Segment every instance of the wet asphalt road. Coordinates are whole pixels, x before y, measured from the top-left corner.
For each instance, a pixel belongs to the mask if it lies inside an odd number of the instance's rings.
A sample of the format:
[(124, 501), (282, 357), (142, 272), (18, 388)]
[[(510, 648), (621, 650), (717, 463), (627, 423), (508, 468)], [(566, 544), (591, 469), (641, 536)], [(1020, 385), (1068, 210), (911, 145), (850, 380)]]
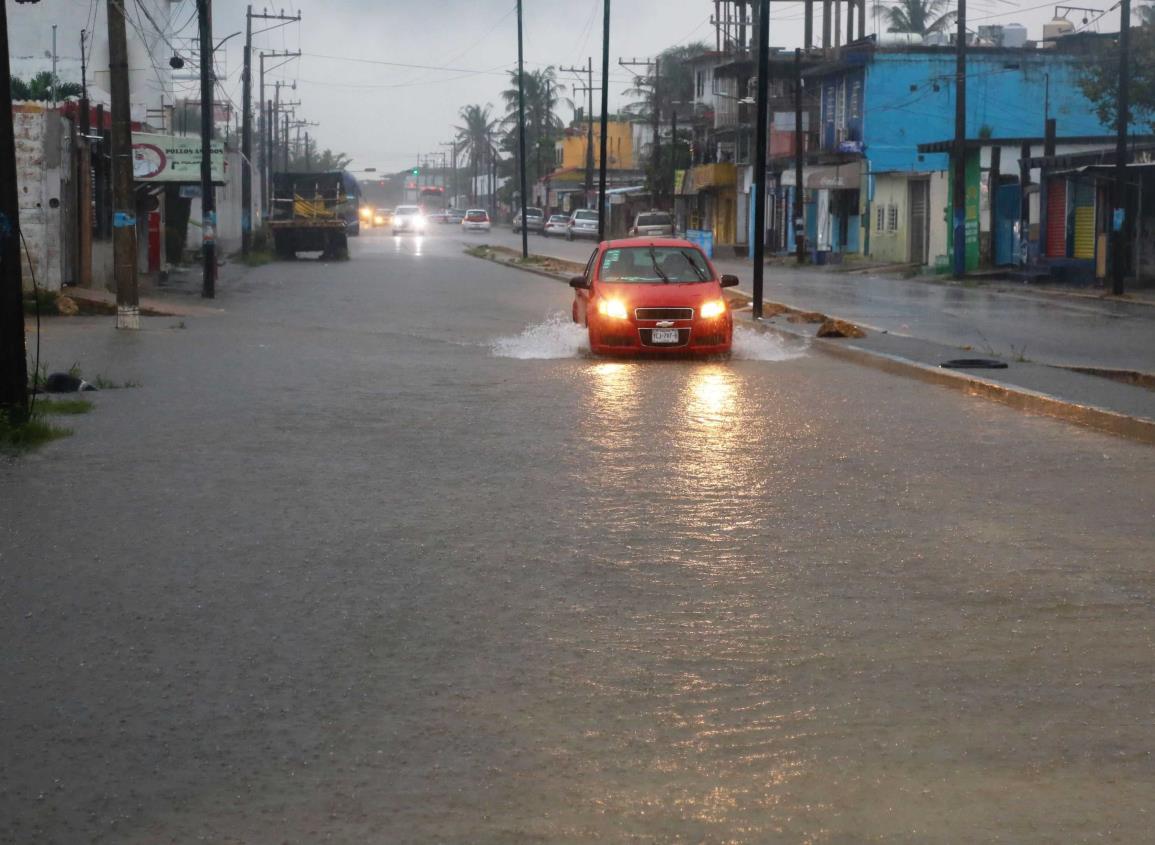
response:
[(352, 262), (272, 264), (222, 284), (220, 316), (148, 319), (139, 335), (115, 334), (108, 318), (57, 319), (44, 328), (48, 363), (143, 386), (97, 394), (95, 411), (72, 422), (74, 436), (0, 468), (0, 642), (0, 841), (17, 843), (848, 842), (1137, 842), (1148, 838), (1155, 805), (1155, 574), (1155, 450), (743, 334), (733, 361), (617, 363), (586, 358), (575, 330), (551, 316), (569, 303), (563, 285), (463, 256), (456, 240), (365, 236), (354, 242)]

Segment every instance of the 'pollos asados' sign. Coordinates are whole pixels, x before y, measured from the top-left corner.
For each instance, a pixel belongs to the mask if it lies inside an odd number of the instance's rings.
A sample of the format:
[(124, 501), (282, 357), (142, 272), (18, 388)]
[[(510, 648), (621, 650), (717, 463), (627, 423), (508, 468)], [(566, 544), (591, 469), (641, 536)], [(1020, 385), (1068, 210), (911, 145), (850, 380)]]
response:
[[(133, 133), (133, 171), (135, 180), (143, 182), (200, 183), (201, 147), (200, 138), (194, 136), (176, 136), (142, 133)], [(212, 181), (216, 184), (225, 184), (225, 174), (224, 143), (214, 140), (211, 144)]]

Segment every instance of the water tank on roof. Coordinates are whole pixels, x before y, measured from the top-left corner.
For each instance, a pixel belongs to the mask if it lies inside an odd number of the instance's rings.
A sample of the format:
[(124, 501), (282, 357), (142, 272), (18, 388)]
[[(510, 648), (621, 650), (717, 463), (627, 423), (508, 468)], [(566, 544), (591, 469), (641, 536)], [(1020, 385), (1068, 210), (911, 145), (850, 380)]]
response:
[(919, 46), (924, 43), (922, 35), (917, 33), (901, 32), (886, 32), (879, 35), (879, 43), (883, 46)]
[(1024, 25), (1017, 23), (1011, 23), (1003, 26), (1002, 41), (1002, 46), (1009, 48), (1023, 48), (1027, 40), (1027, 30)]
[(1075, 25), (1070, 21), (1065, 18), (1056, 17), (1043, 26), (1043, 41), (1052, 43), (1062, 37), (1075, 31)]

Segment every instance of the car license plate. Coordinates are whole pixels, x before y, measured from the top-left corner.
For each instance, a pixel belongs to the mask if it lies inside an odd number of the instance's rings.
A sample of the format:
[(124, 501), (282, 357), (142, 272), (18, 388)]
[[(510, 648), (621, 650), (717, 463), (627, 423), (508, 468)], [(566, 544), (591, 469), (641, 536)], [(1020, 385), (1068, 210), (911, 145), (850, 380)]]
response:
[(677, 343), (679, 338), (677, 329), (653, 329), (651, 336), (651, 342), (656, 344), (659, 343)]

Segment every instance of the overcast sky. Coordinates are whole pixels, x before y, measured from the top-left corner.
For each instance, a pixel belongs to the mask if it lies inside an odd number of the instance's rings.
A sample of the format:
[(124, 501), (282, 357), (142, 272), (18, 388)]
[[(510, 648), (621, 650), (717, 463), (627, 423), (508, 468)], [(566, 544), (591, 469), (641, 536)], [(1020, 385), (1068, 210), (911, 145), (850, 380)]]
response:
[[(305, 55), (277, 73), (299, 84), (293, 98), (302, 100), (302, 116), (321, 124), (313, 130), (320, 144), (354, 156), (355, 166), (394, 170), (410, 166), (419, 155), (441, 150), (440, 144), (450, 140), (462, 105), (491, 103), (498, 112), (504, 111), (500, 93), (506, 86), (505, 70), (516, 67), (517, 51), (515, 2), (502, 0), (300, 0), (303, 22), (255, 37), (254, 42), (280, 49), (301, 49)], [(620, 57), (649, 57), (669, 46), (699, 40), (714, 41), (712, 0), (614, 0), (611, 15), (611, 110), (625, 101), (621, 94), (629, 85), (629, 73), (616, 64)], [(550, 65), (584, 65), (590, 56), (600, 65), (603, 0), (525, 0), (525, 58), (529, 69)], [(1054, 5), (1006, 0), (971, 0), (967, 7), (976, 26), (989, 16), (989, 23), (1023, 22), (1029, 26), (1031, 38), (1041, 36), (1041, 24), (1052, 16)], [(802, 39), (802, 4), (771, 2), (771, 44), (794, 48)], [(215, 0), (214, 25), (218, 38), (243, 27), (245, 3), (240, 0)], [(231, 89), (239, 100), (239, 38), (230, 43)], [(874, 15), (868, 11), (868, 33), (874, 30)], [(573, 115), (563, 107), (562, 116), (568, 120)]]
[[(303, 51), (304, 55), (266, 77), (298, 83), (291, 97), (302, 102), (298, 116), (320, 124), (311, 131), (320, 145), (354, 156), (355, 166), (396, 171), (414, 164), (419, 155), (435, 152), (451, 138), (462, 105), (491, 103), (498, 114), (505, 112), (501, 94), (517, 61), (515, 0), (269, 0), (273, 8), (300, 9), (303, 21), (254, 36), (254, 46)], [(611, 20), (611, 110), (622, 104), (631, 74), (617, 64), (619, 58), (647, 58), (670, 46), (698, 40), (714, 42), (713, 0), (613, 0)], [(525, 0), (525, 56), (528, 70), (551, 65), (583, 65), (592, 54), (599, 85), (603, 0)], [(1053, 15), (1054, 5), (1026, 0), (968, 0), (970, 24), (1019, 22), (1027, 25), (1031, 39), (1041, 37), (1041, 25)], [(771, 1), (771, 44), (790, 48), (801, 45), (802, 3)], [(19, 6), (8, 0), (9, 22), (20, 23), (22, 10), (37, 9), (80, 22), (88, 5), (107, 0), (41, 0), (40, 6)], [(246, 0), (213, 0), (215, 40), (244, 29)], [(228, 95), (239, 104), (242, 37), (231, 38), (225, 46)], [(194, 0), (184, 0), (173, 7), (176, 24), (189, 22), (181, 36), (195, 36)], [(1102, 31), (1117, 30), (1117, 11), (1103, 17)], [(1107, 10), (1114, 0), (1083, 0), (1086, 5)], [(877, 18), (868, 0), (867, 33), (873, 32)], [(31, 44), (12, 44), (13, 52), (43, 52)], [(71, 45), (78, 33), (62, 31), (62, 46)], [(23, 30), (14, 40), (41, 39)], [(560, 116), (569, 120), (573, 113), (563, 106)], [(50, 45), (50, 26), (40, 36)], [(1072, 13), (1072, 20), (1079, 25), (1082, 13)], [(196, 99), (195, 83), (186, 94)], [(70, 64), (61, 64), (66, 79)]]

